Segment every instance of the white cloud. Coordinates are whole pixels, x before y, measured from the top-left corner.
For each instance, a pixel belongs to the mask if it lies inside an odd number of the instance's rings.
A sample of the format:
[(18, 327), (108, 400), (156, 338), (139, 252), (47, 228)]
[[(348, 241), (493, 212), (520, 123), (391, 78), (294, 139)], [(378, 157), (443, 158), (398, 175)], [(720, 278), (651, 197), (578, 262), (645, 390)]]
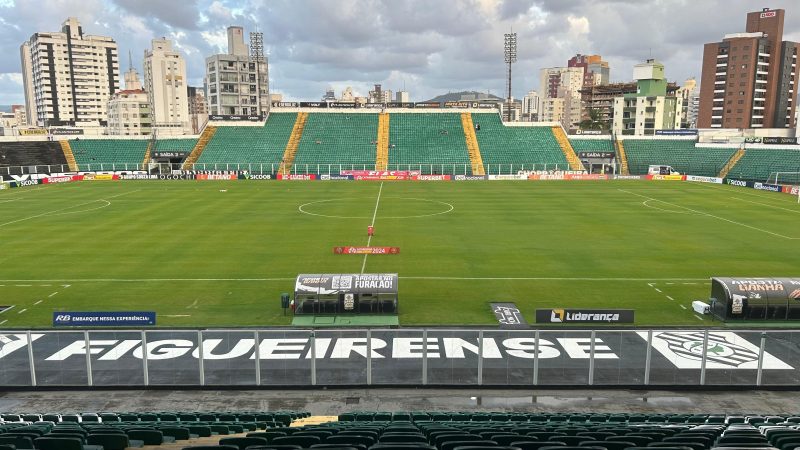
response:
[(0, 82), (11, 82), (22, 86), (23, 82), (22, 73), (0, 73)]

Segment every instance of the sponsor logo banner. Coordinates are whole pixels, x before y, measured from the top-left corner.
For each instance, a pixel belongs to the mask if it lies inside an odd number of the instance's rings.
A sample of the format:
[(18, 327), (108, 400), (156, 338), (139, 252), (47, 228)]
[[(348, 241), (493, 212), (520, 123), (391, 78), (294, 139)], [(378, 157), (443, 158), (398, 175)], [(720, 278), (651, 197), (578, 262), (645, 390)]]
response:
[(417, 175), (413, 177), (412, 176), (412, 180), (419, 181), (451, 181), (451, 175)]
[(441, 107), (440, 103), (436, 102), (418, 102), (420, 103), (415, 103), (415, 108), (439, 108)]
[(614, 152), (602, 152), (591, 151), (587, 152), (579, 152), (578, 155), (581, 158), (587, 158), (608, 159), (614, 159), (616, 156)]
[(528, 174), (510, 174), (508, 175), (488, 175), (488, 180), (498, 181), (519, 180), (528, 180)]
[(48, 131), (45, 129), (19, 129), (19, 135), (25, 136), (32, 135), (47, 135)]
[(272, 180), (276, 178), (271, 174), (246, 174), (244, 179), (255, 180)]
[(390, 102), (385, 105), (389, 108), (412, 108), (414, 107), (414, 103), (410, 102)]
[(697, 129), (675, 129), (673, 130), (655, 130), (655, 135), (668, 136), (691, 136), (699, 134)]
[(788, 194), (795, 195), (800, 195), (800, 186), (783, 186), (782, 189), (783, 192)]
[(466, 109), (471, 107), (471, 103), (470, 102), (462, 101), (448, 101), (443, 103), (443, 108), (459, 108)]
[(82, 175), (78, 175), (74, 176), (52, 176), (41, 180), (43, 184), (63, 183), (83, 180), (84, 176)]
[(51, 135), (83, 135), (85, 130), (81, 129), (72, 129), (56, 128), (52, 128), (49, 130)]
[(734, 179), (730, 179), (728, 178), (729, 179), (725, 179), (725, 183), (729, 185), (741, 187), (752, 187), (754, 183), (746, 181)]
[(183, 173), (177, 172), (179, 173), (163, 174), (159, 174), (157, 179), (164, 180), (195, 180), (195, 174), (191, 173)]
[(526, 320), (523, 316), (520, 310), (516, 307), (515, 303), (490, 303), (492, 311), (495, 315), (500, 325), (500, 328), (509, 329), (525, 329), (530, 328)]
[(611, 134), (611, 130), (582, 130), (578, 129), (573, 131), (571, 129), (570, 134), (579, 135), (598, 135)]
[(125, 174), (120, 176), (120, 180), (155, 180), (159, 179), (159, 176), (155, 174)]
[(12, 181), (10, 184), (11, 187), (25, 187), (37, 185), (42, 183), (42, 180), (37, 178), (38, 179), (29, 179)]
[(644, 176), (638, 175), (615, 175), (614, 174), (613, 179), (618, 180), (641, 180), (645, 178)]
[(760, 14), (760, 18), (769, 18), (776, 17), (776, 11), (765, 11), (767, 12), (763, 12)]
[(761, 141), (763, 144), (776, 145), (798, 145), (797, 137), (763, 137)]
[(234, 173), (219, 174), (209, 173), (199, 173), (195, 175), (195, 179), (200, 180), (213, 180), (217, 181), (228, 180), (226, 181), (234, 180), (238, 180), (238, 174)]
[(334, 102), (329, 104), (329, 107), (333, 109), (354, 109), (359, 107), (360, 106), (355, 103), (344, 103)]
[[(706, 369), (757, 369), (759, 347), (743, 339), (731, 332), (709, 332), (708, 337), (706, 363)], [(669, 360), (680, 369), (701, 369), (704, 346), (704, 331), (687, 331), (683, 332), (654, 332), (652, 347)], [(794, 369), (765, 351), (763, 361), (763, 369)], [(648, 339), (648, 332), (636, 332), (644, 341)]]
[(723, 178), (713, 177), (700, 176), (686, 175), (686, 181), (695, 182), (709, 183), (718, 184), (723, 184)]
[(279, 107), (296, 108), (300, 106), (300, 102), (272, 102), (272, 106), (275, 107)]
[(484, 175), (456, 175), (452, 178), (456, 181), (483, 181), (487, 179), (488, 178)]
[(622, 309), (545, 309), (536, 309), (536, 323), (634, 323), (634, 310)]
[(295, 294), (307, 293), (325, 295), (344, 293), (358, 293), (362, 292), (379, 293), (397, 293), (398, 285), (398, 275), (394, 273), (379, 273), (377, 274), (302, 274), (297, 276), (295, 287)]
[(339, 172), (342, 175), (346, 175), (353, 176), (353, 180), (378, 181), (401, 181), (410, 180), (420, 175), (420, 171), (379, 171), (357, 170), (347, 170)]
[(83, 327), (96, 326), (147, 326), (156, 324), (156, 312), (53, 312), (53, 326), (79, 326)]
[(775, 192), (781, 192), (781, 186), (777, 185), (768, 184), (759, 182), (755, 182), (752, 187), (757, 190), (765, 190)]
[(354, 179), (352, 175), (345, 175), (327, 174), (324, 174), (320, 175), (320, 180), (327, 181), (345, 181), (352, 180)]
[(263, 117), (258, 115), (209, 115), (209, 121), (230, 121), (234, 122), (249, 121), (255, 122), (263, 120)]
[(392, 254), (400, 254), (400, 247), (375, 247), (367, 246), (363, 247), (347, 246), (333, 247), (333, 253), (338, 255), (349, 254), (366, 254), (371, 255)]
[(648, 180), (661, 181), (686, 181), (686, 175), (647, 175), (646, 177)]
[(83, 179), (89, 181), (102, 181), (119, 180), (119, 175), (115, 174), (108, 174), (92, 173), (84, 174)]
[(279, 173), (277, 176), (277, 180), (303, 181), (312, 180), (317, 180), (317, 174), (283, 174)]

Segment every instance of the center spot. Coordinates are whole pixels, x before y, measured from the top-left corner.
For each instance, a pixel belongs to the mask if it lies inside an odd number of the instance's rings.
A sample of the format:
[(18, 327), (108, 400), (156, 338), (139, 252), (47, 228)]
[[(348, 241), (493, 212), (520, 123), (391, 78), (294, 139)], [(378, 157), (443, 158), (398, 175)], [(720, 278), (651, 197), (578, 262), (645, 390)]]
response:
[[(347, 197), (321, 200), (306, 203), (299, 206), (298, 211), (304, 214), (321, 217), (343, 219), (371, 219), (375, 204), (375, 198), (365, 197)], [(403, 219), (427, 217), (445, 214), (451, 212), (454, 208), (452, 204), (440, 201), (420, 198), (402, 197), (382, 197), (378, 209), (377, 218), (382, 219)]]

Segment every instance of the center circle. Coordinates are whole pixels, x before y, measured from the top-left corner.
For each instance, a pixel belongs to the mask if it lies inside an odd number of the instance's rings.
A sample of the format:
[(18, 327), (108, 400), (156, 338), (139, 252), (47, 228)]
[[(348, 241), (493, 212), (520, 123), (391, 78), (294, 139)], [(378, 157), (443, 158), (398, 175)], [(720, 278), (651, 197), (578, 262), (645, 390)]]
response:
[[(375, 198), (362, 197), (344, 197), (338, 198), (321, 200), (305, 203), (298, 207), (299, 212), (308, 215), (328, 218), (345, 219), (371, 219), (375, 206)], [(406, 219), (428, 217), (450, 213), (455, 208), (452, 204), (440, 201), (421, 198), (407, 197), (383, 197), (380, 201), (377, 215), (378, 219)], [(419, 210), (420, 214), (405, 214), (385, 215), (381, 214), (381, 210), (387, 208), (393, 209), (399, 207)], [(350, 215), (335, 212), (338, 211), (346, 211), (350, 209), (356, 209), (360, 212)]]

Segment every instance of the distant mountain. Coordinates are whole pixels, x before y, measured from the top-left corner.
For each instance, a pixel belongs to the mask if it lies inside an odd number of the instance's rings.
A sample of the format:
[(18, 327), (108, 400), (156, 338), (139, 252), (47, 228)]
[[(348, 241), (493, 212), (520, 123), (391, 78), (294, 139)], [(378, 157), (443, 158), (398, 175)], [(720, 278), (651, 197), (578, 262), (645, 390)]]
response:
[(463, 91), (461, 92), (456, 92), (440, 95), (427, 101), (430, 102), (446, 102), (457, 101), (496, 100), (502, 101), (503, 99), (494, 95), (483, 92), (471, 91)]

